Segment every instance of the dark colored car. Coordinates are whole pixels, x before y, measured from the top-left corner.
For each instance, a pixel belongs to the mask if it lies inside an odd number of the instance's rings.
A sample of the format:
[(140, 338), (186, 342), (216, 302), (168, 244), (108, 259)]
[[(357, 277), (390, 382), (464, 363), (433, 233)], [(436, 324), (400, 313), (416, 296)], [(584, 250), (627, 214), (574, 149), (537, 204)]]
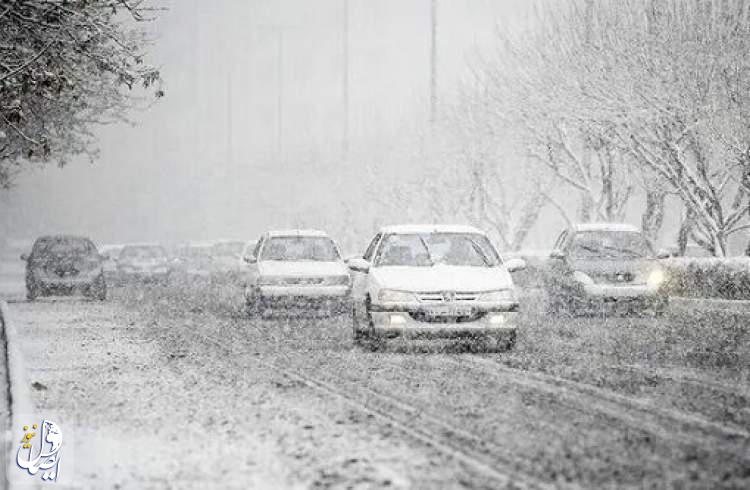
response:
[(602, 311), (607, 309), (650, 310), (659, 315), (667, 307), (668, 299), (665, 289), (665, 272), (656, 259), (668, 256), (667, 252), (655, 253), (637, 228), (630, 225), (604, 223), (575, 225), (561, 233), (551, 253), (544, 284), (548, 297), (548, 305), (551, 313), (569, 312), (573, 314), (588, 311)]
[(30, 254), (23, 254), (20, 258), (26, 262), (26, 281), (27, 299), (31, 301), (42, 295), (59, 294), (72, 294), (78, 292), (90, 297), (100, 300), (106, 299), (107, 290), (103, 267), (104, 258), (90, 239), (77, 236), (59, 235), (41, 237), (36, 240)]

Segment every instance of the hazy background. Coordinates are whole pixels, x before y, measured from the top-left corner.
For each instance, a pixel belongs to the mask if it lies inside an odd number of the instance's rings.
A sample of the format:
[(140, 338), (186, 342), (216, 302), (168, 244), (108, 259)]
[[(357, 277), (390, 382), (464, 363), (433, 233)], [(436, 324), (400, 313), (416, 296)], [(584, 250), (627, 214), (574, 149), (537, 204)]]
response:
[[(162, 67), (166, 96), (146, 111), (132, 114), (139, 124), (110, 126), (101, 129), (101, 158), (94, 164), (78, 160), (62, 170), (51, 166), (22, 176), (16, 189), (2, 196), (8, 235), (30, 238), (42, 233), (71, 232), (88, 234), (99, 243), (160, 240), (169, 243), (217, 238), (253, 239), (269, 227), (320, 226), (339, 234), (352, 221), (378, 214), (377, 203), (361, 198), (366, 182), (365, 162), (414, 143), (403, 135), (422, 134), (428, 125), (429, 103), (430, 0), (349, 0), (350, 153), (346, 162), (341, 154), (344, 113), (342, 89), (344, 0), (180, 0), (167, 3), (169, 9), (150, 27), (156, 36), (150, 61)], [(470, 78), (467, 60), (492, 47), (497, 22), (507, 25), (528, 22), (528, 3), (518, 0), (440, 0), (438, 10), (438, 93), (441, 107), (446, 107), (456, 98), (461, 82)], [(531, 248), (551, 246), (550, 226), (556, 230), (564, 225), (554, 211), (548, 210), (526, 245)], [(280, 88), (283, 94), (283, 154), (277, 152), (277, 98)], [(277, 26), (283, 26), (282, 79), (279, 83)]]

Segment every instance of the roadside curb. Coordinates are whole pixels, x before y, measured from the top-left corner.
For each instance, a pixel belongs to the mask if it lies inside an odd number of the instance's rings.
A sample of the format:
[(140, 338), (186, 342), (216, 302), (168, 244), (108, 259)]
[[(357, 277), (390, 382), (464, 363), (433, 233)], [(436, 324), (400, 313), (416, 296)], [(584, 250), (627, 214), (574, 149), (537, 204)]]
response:
[[(9, 426), (7, 427), (6, 442), (7, 459), (6, 464), (6, 483), (8, 489), (23, 488), (30, 488), (29, 484), (14, 483), (15, 478), (10, 478), (11, 472), (18, 471), (15, 459), (15, 451), (16, 445), (12, 436), (14, 428), (21, 428), (24, 422), (18, 417), (34, 413), (29, 387), (26, 378), (22, 353), (20, 349), (20, 340), (8, 308), (8, 303), (4, 300), (0, 300), (0, 323), (2, 324), (6, 353), (9, 400), (10, 409)], [(32, 488), (38, 486), (32, 484)]]

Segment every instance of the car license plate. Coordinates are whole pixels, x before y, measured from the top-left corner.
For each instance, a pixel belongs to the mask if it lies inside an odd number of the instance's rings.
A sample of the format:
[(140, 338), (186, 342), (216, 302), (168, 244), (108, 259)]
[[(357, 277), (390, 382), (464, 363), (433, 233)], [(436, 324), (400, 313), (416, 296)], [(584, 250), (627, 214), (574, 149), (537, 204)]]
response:
[(435, 308), (429, 311), (429, 315), (435, 317), (451, 317), (470, 316), (472, 313), (470, 308), (462, 307), (453, 306), (447, 307)]

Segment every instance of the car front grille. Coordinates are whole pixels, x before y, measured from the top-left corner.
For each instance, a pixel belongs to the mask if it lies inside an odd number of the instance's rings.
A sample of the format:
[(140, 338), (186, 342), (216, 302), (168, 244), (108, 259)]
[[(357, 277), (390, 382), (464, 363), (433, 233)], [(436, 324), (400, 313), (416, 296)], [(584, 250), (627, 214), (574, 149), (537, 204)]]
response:
[(610, 273), (604, 274), (600, 276), (603, 281), (609, 283), (615, 284), (624, 283), (632, 283), (635, 279), (635, 274), (628, 272), (619, 272), (615, 273)]
[(474, 292), (465, 292), (446, 291), (442, 292), (429, 292), (417, 293), (417, 296), (420, 302), (424, 303), (433, 304), (458, 303), (460, 304), (473, 302), (477, 300), (478, 294)]
[(284, 278), (284, 285), (322, 285), (325, 281), (325, 277), (292, 277), (290, 278)]

